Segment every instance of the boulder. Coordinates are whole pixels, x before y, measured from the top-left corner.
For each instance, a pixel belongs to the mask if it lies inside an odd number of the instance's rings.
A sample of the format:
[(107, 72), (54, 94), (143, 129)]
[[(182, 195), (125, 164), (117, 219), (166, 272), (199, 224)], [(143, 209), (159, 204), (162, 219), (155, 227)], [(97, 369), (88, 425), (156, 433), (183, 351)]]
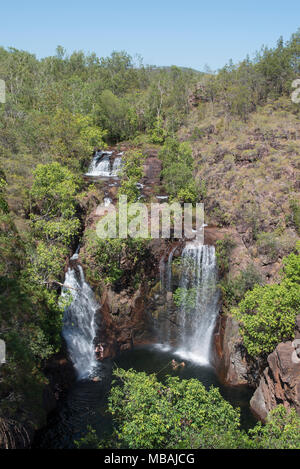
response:
[(278, 345), (273, 353), (268, 356), (268, 366), (264, 371), (259, 384), (250, 402), (251, 409), (262, 421), (266, 420), (269, 411), (276, 407), (277, 405), (282, 404), (288, 409), (292, 407), (296, 409), (297, 412), (300, 416), (300, 359), (299, 355), (300, 343), (300, 336), (299, 332), (300, 322), (300, 314), (297, 319), (298, 332), (296, 328), (296, 338), (294, 342), (289, 341)]

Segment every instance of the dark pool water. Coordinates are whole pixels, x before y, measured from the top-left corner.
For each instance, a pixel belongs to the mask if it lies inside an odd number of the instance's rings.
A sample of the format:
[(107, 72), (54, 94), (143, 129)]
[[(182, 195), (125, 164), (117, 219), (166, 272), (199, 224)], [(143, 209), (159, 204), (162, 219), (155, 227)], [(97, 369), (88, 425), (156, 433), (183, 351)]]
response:
[(106, 411), (106, 400), (111, 384), (112, 372), (115, 367), (127, 369), (133, 368), (138, 371), (144, 371), (148, 373), (156, 373), (159, 380), (164, 381), (166, 375), (177, 376), (183, 379), (195, 378), (200, 380), (207, 389), (212, 385), (218, 386), (223, 397), (235, 407), (240, 407), (242, 428), (247, 429), (255, 424), (255, 420), (249, 408), (249, 404), (253, 391), (246, 387), (238, 388), (227, 387), (221, 384), (213, 368), (208, 366), (203, 366), (185, 360), (186, 367), (173, 370), (170, 363), (173, 358), (180, 361), (171, 351), (163, 351), (153, 345), (145, 347), (140, 347), (124, 352), (113, 360), (106, 360), (99, 365), (99, 369), (94, 372), (100, 379), (99, 383), (91, 380), (79, 381), (72, 386), (66, 398), (61, 401), (57, 409), (49, 415), (47, 426), (38, 432), (33, 447), (38, 448), (75, 448), (74, 441), (85, 435), (88, 425), (92, 426), (96, 431), (99, 437), (103, 437), (109, 434), (112, 427), (110, 418)]

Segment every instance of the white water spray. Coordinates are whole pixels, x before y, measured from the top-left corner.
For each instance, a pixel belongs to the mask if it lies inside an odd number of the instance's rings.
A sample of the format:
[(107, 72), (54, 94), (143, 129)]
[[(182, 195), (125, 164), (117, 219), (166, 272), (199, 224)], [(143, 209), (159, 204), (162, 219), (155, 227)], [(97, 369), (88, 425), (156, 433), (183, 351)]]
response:
[(86, 176), (99, 177), (104, 177), (108, 178), (117, 177), (121, 170), (123, 163), (121, 156), (117, 156), (112, 163), (111, 156), (114, 152), (109, 152), (97, 151), (94, 156), (87, 173), (86, 172)]
[[(72, 303), (64, 310), (63, 327), (62, 332), (67, 344), (69, 354), (79, 379), (87, 378), (91, 373), (97, 364), (94, 347), (94, 341), (96, 334), (95, 314), (99, 307), (92, 290), (85, 280), (82, 268), (78, 263), (74, 268), (69, 268), (66, 273), (62, 296), (66, 296), (68, 291), (72, 296)], [(71, 260), (75, 260), (78, 254), (75, 254)]]
[[(179, 288), (180, 296), (180, 305), (175, 313), (170, 313), (170, 306), (166, 298), (166, 312), (160, 322), (159, 328), (161, 343), (156, 345), (162, 350), (173, 348), (175, 354), (183, 359), (188, 360), (207, 366), (210, 362), (211, 341), (219, 306), (219, 290), (217, 284), (217, 265), (214, 247), (190, 242), (183, 250), (181, 259)], [(163, 279), (163, 287), (160, 292), (167, 295), (174, 289), (172, 283), (172, 261), (175, 248), (170, 253), (166, 264), (161, 267), (161, 283)]]
[(202, 245), (191, 243), (184, 248), (182, 255), (182, 272), (180, 282), (180, 286), (182, 294), (180, 312), (179, 310), (178, 321), (180, 328), (180, 338), (177, 351), (176, 353), (182, 357), (203, 364), (209, 364), (211, 341), (219, 306), (219, 291), (217, 285), (217, 266), (214, 246)]

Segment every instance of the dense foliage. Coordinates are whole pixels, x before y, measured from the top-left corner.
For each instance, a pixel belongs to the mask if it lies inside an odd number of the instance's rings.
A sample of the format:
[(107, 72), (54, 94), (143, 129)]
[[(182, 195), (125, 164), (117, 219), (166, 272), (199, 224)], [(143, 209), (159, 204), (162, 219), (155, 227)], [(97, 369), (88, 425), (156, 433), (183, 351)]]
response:
[(247, 292), (248, 291), (253, 289), (255, 285), (263, 285), (263, 279), (261, 274), (257, 268), (253, 263), (248, 264), (244, 270), (242, 270), (233, 278), (229, 275), (225, 277), (221, 280), (220, 285), (223, 295), (223, 303), (226, 308), (236, 305), (242, 300)]
[(49, 358), (60, 346), (61, 312), (58, 307), (56, 291), (47, 288), (47, 281), (50, 270), (56, 279), (60, 277), (64, 262), (60, 252), (55, 252), (49, 261), (48, 256), (48, 248), (44, 245), (39, 244), (36, 250), (31, 242), (21, 239), (6, 204), (2, 204), (0, 211), (1, 229), (0, 235), (1, 241), (0, 286), (0, 337), (5, 341), (7, 353), (5, 365), (1, 367), (0, 374), (1, 387), (0, 392), (1, 405), (0, 410), (1, 427), (0, 438), (2, 442), (10, 442), (9, 446), (14, 446), (16, 434), (20, 444), (28, 442), (28, 430), (40, 425), (46, 420), (42, 404), (42, 395), (46, 380), (41, 371), (41, 365), (45, 359)]
[(78, 234), (80, 226), (80, 222), (76, 214), (76, 201), (75, 196), (78, 189), (78, 180), (71, 171), (57, 163), (52, 163), (44, 165), (38, 165), (34, 172), (34, 181), (30, 191), (32, 211), (31, 217), (33, 228), (33, 233), (36, 238), (40, 238), (44, 240), (48, 243), (54, 242), (59, 243), (65, 246), (70, 246), (74, 238)]
[(127, 196), (128, 203), (134, 202), (138, 201), (140, 195), (140, 191), (138, 185), (143, 175), (143, 163), (146, 157), (139, 151), (131, 151), (127, 152), (124, 166), (122, 170), (122, 180), (120, 189), (119, 193)]
[(233, 310), (233, 314), (240, 321), (243, 340), (249, 354), (255, 357), (261, 354), (267, 354), (273, 351), (277, 344), (285, 340), (293, 338), (294, 334), (296, 316), (300, 313), (300, 254), (298, 250), (298, 254), (293, 253), (284, 259), (283, 278), (279, 284), (271, 284), (263, 286), (257, 285), (251, 290), (246, 293), (244, 298), (239, 304), (238, 308)]
[(110, 393), (109, 402), (109, 411), (112, 416), (115, 429), (115, 433), (111, 439), (104, 441), (99, 441), (95, 431), (91, 428), (86, 436), (76, 443), (79, 448), (100, 448), (105, 447), (139, 449), (198, 449), (245, 448), (249, 449), (262, 448), (277, 449), (281, 448), (295, 449), (300, 447), (300, 418), (294, 410), (288, 412), (283, 406), (279, 406), (271, 412), (265, 425), (259, 423), (247, 433), (240, 429), (239, 409), (235, 409), (222, 397), (217, 389), (212, 386), (208, 391), (197, 379), (181, 380), (177, 377), (167, 377), (164, 384), (158, 381), (156, 375), (148, 375), (142, 372), (118, 369), (114, 373), (117, 380)]
[(93, 231), (88, 233), (85, 241), (86, 245), (87, 258), (83, 260), (87, 266), (87, 274), (90, 281), (94, 283), (107, 284), (114, 286), (138, 286), (149, 265), (149, 240), (141, 238), (133, 238), (129, 236), (125, 239), (118, 238), (106, 239), (102, 239), (96, 236)]
[(167, 192), (172, 199), (177, 199), (184, 202), (196, 202), (202, 195), (200, 190), (197, 191), (197, 187), (193, 178), (193, 170), (194, 162), (190, 145), (186, 142), (180, 143), (174, 138), (168, 138), (159, 153), (159, 156), (163, 165), (162, 176)]
[(228, 273), (229, 267), (229, 262), (230, 256), (232, 249), (236, 246), (235, 242), (229, 235), (225, 235), (223, 239), (221, 240), (217, 240), (216, 245), (216, 254), (218, 261), (219, 268), (222, 275)]

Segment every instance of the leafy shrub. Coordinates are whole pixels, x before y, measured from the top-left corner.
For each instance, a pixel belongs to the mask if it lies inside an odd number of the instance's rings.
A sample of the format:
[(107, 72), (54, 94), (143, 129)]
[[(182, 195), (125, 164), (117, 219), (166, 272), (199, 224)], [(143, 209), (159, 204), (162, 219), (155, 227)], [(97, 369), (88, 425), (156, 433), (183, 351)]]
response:
[[(118, 238), (102, 239), (95, 236), (95, 233), (90, 233), (86, 240), (86, 249), (88, 257), (86, 260), (86, 268), (88, 276), (92, 281), (97, 282), (101, 281), (107, 284), (115, 284), (125, 278), (128, 283), (135, 281), (145, 268), (145, 260), (148, 254), (148, 239), (133, 238), (129, 237), (125, 239)], [(122, 259), (126, 259), (126, 264), (121, 263)]]
[(177, 197), (180, 202), (185, 203), (191, 203), (195, 204), (198, 199), (198, 197), (195, 185), (192, 183), (186, 187), (179, 190), (178, 193)]
[(261, 233), (257, 235), (257, 244), (260, 255), (261, 254), (265, 255), (272, 261), (276, 260), (278, 256), (280, 247), (280, 241), (276, 233), (272, 232), (272, 233), (267, 232), (265, 233)]
[(213, 387), (207, 390), (200, 381), (195, 379), (181, 380), (177, 377), (167, 377), (165, 384), (160, 383), (154, 374), (148, 375), (143, 372), (137, 372), (131, 369), (127, 371), (119, 369), (113, 373), (117, 380), (113, 382), (109, 398), (109, 411), (112, 415), (114, 431), (108, 438), (100, 441), (94, 429), (89, 426), (87, 434), (74, 444), (79, 448), (173, 449), (295, 449), (300, 447), (300, 418), (293, 409), (289, 412), (281, 405), (270, 412), (265, 425), (260, 422), (247, 432), (240, 430), (239, 410), (232, 407), (220, 394), (219, 390)]
[(116, 439), (115, 443), (119, 447), (134, 449), (141, 448), (151, 449), (176, 448), (196, 448), (234, 447), (237, 443), (239, 423), (239, 412), (223, 399), (217, 389), (212, 387), (208, 392), (201, 382), (195, 379), (181, 380), (177, 377), (168, 377), (166, 384), (158, 382), (156, 376), (143, 373), (138, 373), (132, 370), (126, 371), (119, 369), (114, 374), (121, 382), (123, 386), (113, 386), (109, 398), (109, 410), (112, 414), (116, 427)]
[(206, 135), (205, 130), (205, 128), (194, 127), (191, 137), (191, 140), (194, 141), (200, 140)]
[(157, 116), (156, 121), (155, 119), (154, 127), (149, 131), (150, 141), (155, 144), (162, 144), (165, 140), (167, 136), (167, 131), (164, 129), (163, 124), (163, 120), (161, 116)]
[(262, 277), (260, 273), (257, 269), (254, 264), (250, 264), (234, 278), (227, 278), (222, 281), (220, 286), (221, 286), (223, 293), (223, 299), (227, 306), (231, 306), (241, 301), (247, 291), (252, 290), (256, 284), (261, 285), (262, 283)]
[(300, 234), (300, 205), (298, 201), (296, 200), (290, 200), (290, 207), (292, 214), (292, 221), (296, 229), (298, 234)]
[[(191, 147), (185, 142), (180, 144), (175, 138), (167, 138), (165, 143), (159, 154), (163, 164), (162, 177), (167, 191), (171, 199), (179, 200), (183, 202), (196, 202), (202, 194), (200, 193), (193, 177), (194, 162), (193, 160)], [(189, 200), (184, 200), (186, 196)]]
[(80, 222), (76, 215), (76, 200), (75, 196), (79, 186), (77, 179), (71, 171), (57, 163), (49, 163), (51, 164), (38, 165), (34, 172), (34, 181), (30, 193), (32, 200), (33, 209), (31, 215), (32, 227), (36, 237), (46, 240), (47, 242), (52, 241), (60, 242), (64, 245), (69, 245), (78, 233), (80, 226)]
[(216, 254), (218, 261), (219, 268), (222, 274), (226, 274), (229, 270), (229, 263), (231, 251), (233, 250), (235, 246), (235, 242), (228, 236), (230, 235), (225, 235), (223, 239), (216, 242)]
[(300, 253), (292, 254), (284, 259), (283, 278), (279, 284), (274, 284), (262, 286), (256, 285), (252, 291), (247, 292), (244, 299), (240, 302), (238, 308), (232, 310), (233, 315), (240, 321), (242, 334), (245, 346), (249, 354), (254, 357), (271, 353), (280, 342), (294, 337), (295, 319), (300, 312)]
[(267, 421), (265, 425), (260, 422), (252, 429), (249, 430), (249, 435), (251, 439), (251, 444), (252, 448), (261, 449), (300, 449), (300, 418), (295, 409), (287, 410), (283, 405), (279, 405), (269, 413)]
[(141, 152), (137, 151), (131, 151), (126, 153), (126, 157), (124, 166), (122, 170), (122, 181), (119, 193), (127, 196), (129, 202), (137, 202), (140, 192), (137, 185), (140, 181), (143, 175), (143, 164), (145, 157)]
[(4, 178), (1, 177), (1, 170), (0, 172), (0, 211), (3, 213), (8, 213), (8, 205), (5, 196), (5, 189), (7, 185), (7, 183)]
[(295, 242), (295, 237), (289, 235), (289, 233), (281, 233), (281, 229), (277, 229), (273, 232), (267, 232), (261, 233), (257, 235), (257, 244), (259, 253), (265, 255), (270, 262), (277, 261), (278, 257), (289, 253), (294, 248)]

